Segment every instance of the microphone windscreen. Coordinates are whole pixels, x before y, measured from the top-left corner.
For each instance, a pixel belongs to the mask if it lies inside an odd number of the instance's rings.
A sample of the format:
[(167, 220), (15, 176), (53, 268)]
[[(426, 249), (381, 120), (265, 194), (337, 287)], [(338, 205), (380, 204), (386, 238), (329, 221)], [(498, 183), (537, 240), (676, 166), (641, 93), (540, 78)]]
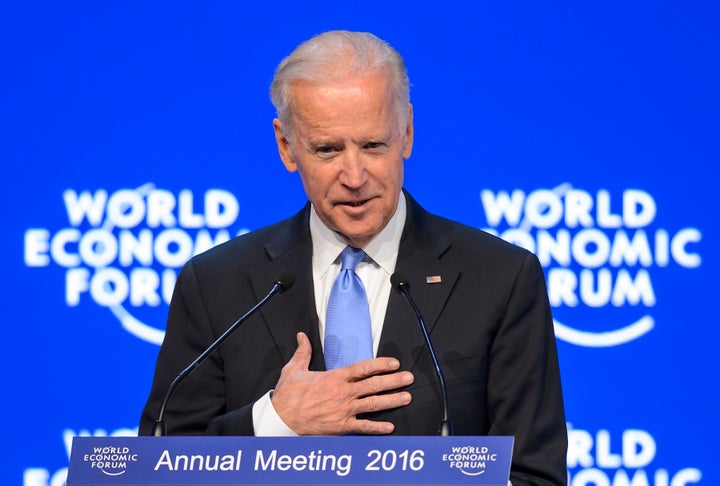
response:
[(402, 287), (409, 288), (410, 286), (405, 275), (399, 272), (396, 272), (392, 274), (390, 279), (392, 287), (399, 293), (402, 293)]
[(280, 287), (282, 292), (284, 292), (291, 288), (295, 281), (295, 275), (291, 273), (287, 272), (282, 272), (276, 282)]

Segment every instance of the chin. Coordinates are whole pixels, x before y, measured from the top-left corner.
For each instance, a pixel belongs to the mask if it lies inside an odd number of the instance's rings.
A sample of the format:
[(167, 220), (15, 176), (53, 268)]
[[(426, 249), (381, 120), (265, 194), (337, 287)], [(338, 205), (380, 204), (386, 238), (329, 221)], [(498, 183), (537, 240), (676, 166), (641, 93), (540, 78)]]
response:
[(351, 246), (362, 247), (366, 245), (378, 232), (373, 232), (371, 233), (367, 233), (350, 235), (347, 233), (342, 233), (346, 241), (350, 242)]

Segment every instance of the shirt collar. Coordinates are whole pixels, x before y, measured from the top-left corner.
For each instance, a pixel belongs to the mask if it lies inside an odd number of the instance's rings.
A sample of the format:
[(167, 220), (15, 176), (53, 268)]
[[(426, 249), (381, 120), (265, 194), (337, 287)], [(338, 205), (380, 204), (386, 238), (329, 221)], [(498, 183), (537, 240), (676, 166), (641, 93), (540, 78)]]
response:
[[(404, 193), (400, 192), (397, 209), (389, 222), (363, 249), (366, 253), (376, 264), (390, 275), (394, 272), (402, 232), (404, 228), (407, 212), (407, 205)], [(315, 276), (322, 278), (338, 257), (347, 244), (341, 236), (323, 224), (316, 212), (314, 206), (311, 206), (310, 223), (310, 230), (313, 247), (313, 272)]]

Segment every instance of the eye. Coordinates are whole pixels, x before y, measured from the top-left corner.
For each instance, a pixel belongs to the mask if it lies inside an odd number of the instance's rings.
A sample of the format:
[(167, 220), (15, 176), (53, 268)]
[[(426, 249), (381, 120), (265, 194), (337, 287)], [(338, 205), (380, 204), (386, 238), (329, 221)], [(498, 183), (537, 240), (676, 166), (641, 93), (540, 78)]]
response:
[(318, 145), (314, 147), (314, 151), (317, 156), (322, 158), (326, 158), (334, 156), (340, 149), (336, 146), (331, 144), (324, 144), (322, 145)]
[(379, 149), (385, 145), (383, 142), (376, 141), (366, 142), (365, 147), (366, 149), (373, 150)]

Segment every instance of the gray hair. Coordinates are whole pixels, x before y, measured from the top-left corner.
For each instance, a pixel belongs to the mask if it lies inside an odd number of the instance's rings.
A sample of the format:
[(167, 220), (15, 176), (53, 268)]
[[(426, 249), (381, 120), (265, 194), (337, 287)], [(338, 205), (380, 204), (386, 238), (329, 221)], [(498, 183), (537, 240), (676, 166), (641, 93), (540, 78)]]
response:
[(271, 99), (277, 111), (277, 116), (286, 129), (284, 135), (290, 137), (289, 129), (292, 125), (291, 86), (293, 81), (302, 80), (317, 84), (326, 84), (343, 80), (353, 75), (387, 70), (390, 75), (391, 90), (400, 128), (405, 126), (409, 115), (409, 81), (404, 63), (399, 53), (386, 42), (371, 33), (343, 31), (329, 31), (311, 38), (300, 45), (277, 66), (270, 90)]

